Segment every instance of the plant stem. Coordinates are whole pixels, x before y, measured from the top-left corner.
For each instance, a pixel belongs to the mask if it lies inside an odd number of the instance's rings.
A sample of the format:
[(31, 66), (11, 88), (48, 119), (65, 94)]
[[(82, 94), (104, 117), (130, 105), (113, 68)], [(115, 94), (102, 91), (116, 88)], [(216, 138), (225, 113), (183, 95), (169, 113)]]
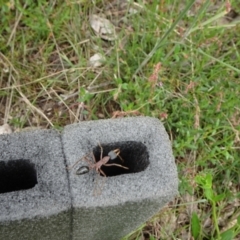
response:
[(216, 231), (217, 235), (217, 239), (221, 240), (219, 239), (221, 239), (220, 234), (220, 230), (219, 229), (217, 217), (216, 212), (216, 204), (213, 200), (212, 202), (211, 200), (212, 204), (213, 214), (212, 212), (214, 224)]

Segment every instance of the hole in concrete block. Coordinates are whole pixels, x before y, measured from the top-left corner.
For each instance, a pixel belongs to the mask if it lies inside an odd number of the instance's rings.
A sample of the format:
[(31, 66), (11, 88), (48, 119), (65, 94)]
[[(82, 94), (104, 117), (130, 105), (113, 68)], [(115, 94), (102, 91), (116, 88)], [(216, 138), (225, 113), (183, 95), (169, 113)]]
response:
[(16, 191), (28, 189), (33, 188), (37, 183), (37, 177), (35, 168), (33, 162), (32, 164), (29, 160), (19, 159), (18, 160), (0, 161), (0, 193), (3, 193)]
[[(101, 144), (101, 146), (103, 150), (103, 155), (101, 156), (108, 156), (109, 152), (119, 148), (120, 152), (118, 156), (114, 159), (110, 159), (107, 164), (115, 163), (113, 164), (118, 164), (128, 168), (129, 169), (125, 169), (121, 167), (115, 166), (102, 166), (101, 169), (106, 175), (107, 177), (119, 175), (124, 174), (135, 173), (143, 171), (148, 167), (149, 163), (149, 157), (148, 153), (147, 148), (143, 143), (135, 141), (125, 141), (121, 142), (117, 142), (106, 144)], [(97, 146), (93, 148), (93, 153), (96, 159), (96, 161), (100, 161), (101, 155), (101, 147)], [(121, 159), (122, 157), (123, 161)]]

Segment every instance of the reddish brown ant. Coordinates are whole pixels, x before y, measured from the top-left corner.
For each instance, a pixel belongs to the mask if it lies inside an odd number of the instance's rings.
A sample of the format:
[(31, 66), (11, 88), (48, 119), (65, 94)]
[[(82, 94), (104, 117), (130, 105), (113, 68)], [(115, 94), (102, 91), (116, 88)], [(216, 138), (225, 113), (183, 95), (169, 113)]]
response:
[(117, 158), (118, 156), (123, 162), (123, 160), (119, 154), (120, 154), (120, 149), (111, 150), (108, 154), (108, 156), (104, 156), (103, 158), (103, 149), (99, 143), (99, 147), (101, 148), (101, 154), (99, 162), (98, 160), (97, 162), (93, 152), (91, 153), (92, 157), (93, 160), (94, 158), (94, 163), (87, 158), (87, 156), (85, 156), (79, 160), (72, 166), (67, 169), (71, 169), (75, 166), (83, 159), (88, 162), (89, 165), (87, 166), (82, 166), (77, 169), (76, 172), (77, 175), (82, 175), (88, 172), (93, 169), (94, 170), (99, 174), (100, 174), (106, 177), (106, 175), (101, 169), (102, 166), (115, 166), (120, 167), (126, 169), (130, 169), (127, 167), (123, 166), (119, 164), (113, 163), (107, 163), (111, 160), (113, 160)]

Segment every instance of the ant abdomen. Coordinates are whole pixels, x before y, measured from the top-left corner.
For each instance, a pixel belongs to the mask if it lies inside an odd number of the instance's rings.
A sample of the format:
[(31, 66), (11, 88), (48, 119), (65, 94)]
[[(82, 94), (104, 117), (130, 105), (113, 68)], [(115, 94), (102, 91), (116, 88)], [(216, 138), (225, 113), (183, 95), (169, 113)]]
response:
[(77, 174), (75, 175), (82, 175), (88, 173), (89, 171), (90, 170), (88, 166), (82, 166), (78, 168), (75, 173)]

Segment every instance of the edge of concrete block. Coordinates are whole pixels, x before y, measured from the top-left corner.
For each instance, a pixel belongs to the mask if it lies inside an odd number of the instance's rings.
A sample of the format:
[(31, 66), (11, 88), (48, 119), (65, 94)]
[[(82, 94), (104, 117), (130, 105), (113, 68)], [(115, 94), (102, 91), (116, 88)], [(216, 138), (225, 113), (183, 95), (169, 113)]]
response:
[[(68, 167), (70, 166), (85, 155), (92, 151), (99, 143), (104, 144), (126, 141), (135, 141), (143, 143), (147, 148), (150, 162), (149, 166), (142, 172), (121, 175), (107, 178), (101, 177), (93, 171), (83, 175), (76, 175), (74, 171), (69, 171), (69, 176), (70, 186), (73, 204), (73, 239), (77, 239), (77, 236), (81, 236), (81, 239), (118, 239), (131, 231), (154, 214), (178, 193), (178, 182), (177, 171), (172, 152), (171, 143), (162, 123), (157, 119), (149, 117), (136, 117), (132, 118), (127, 118), (102, 120), (83, 122), (66, 126), (62, 134), (62, 140)], [(100, 194), (95, 194), (95, 189), (100, 187)], [(86, 161), (80, 161), (80, 165), (86, 165)], [(88, 229), (92, 229), (90, 233)]]
[(57, 131), (51, 130), (36, 130), (33, 131), (9, 134), (0, 136), (0, 160), (8, 164), (13, 160), (15, 161), (28, 160), (33, 164), (36, 171), (37, 183), (34, 187), (25, 190), (13, 191), (0, 194), (0, 239), (15, 239), (19, 240), (24, 239), (70, 239), (71, 206), (71, 202), (64, 156), (62, 149), (61, 136)]

